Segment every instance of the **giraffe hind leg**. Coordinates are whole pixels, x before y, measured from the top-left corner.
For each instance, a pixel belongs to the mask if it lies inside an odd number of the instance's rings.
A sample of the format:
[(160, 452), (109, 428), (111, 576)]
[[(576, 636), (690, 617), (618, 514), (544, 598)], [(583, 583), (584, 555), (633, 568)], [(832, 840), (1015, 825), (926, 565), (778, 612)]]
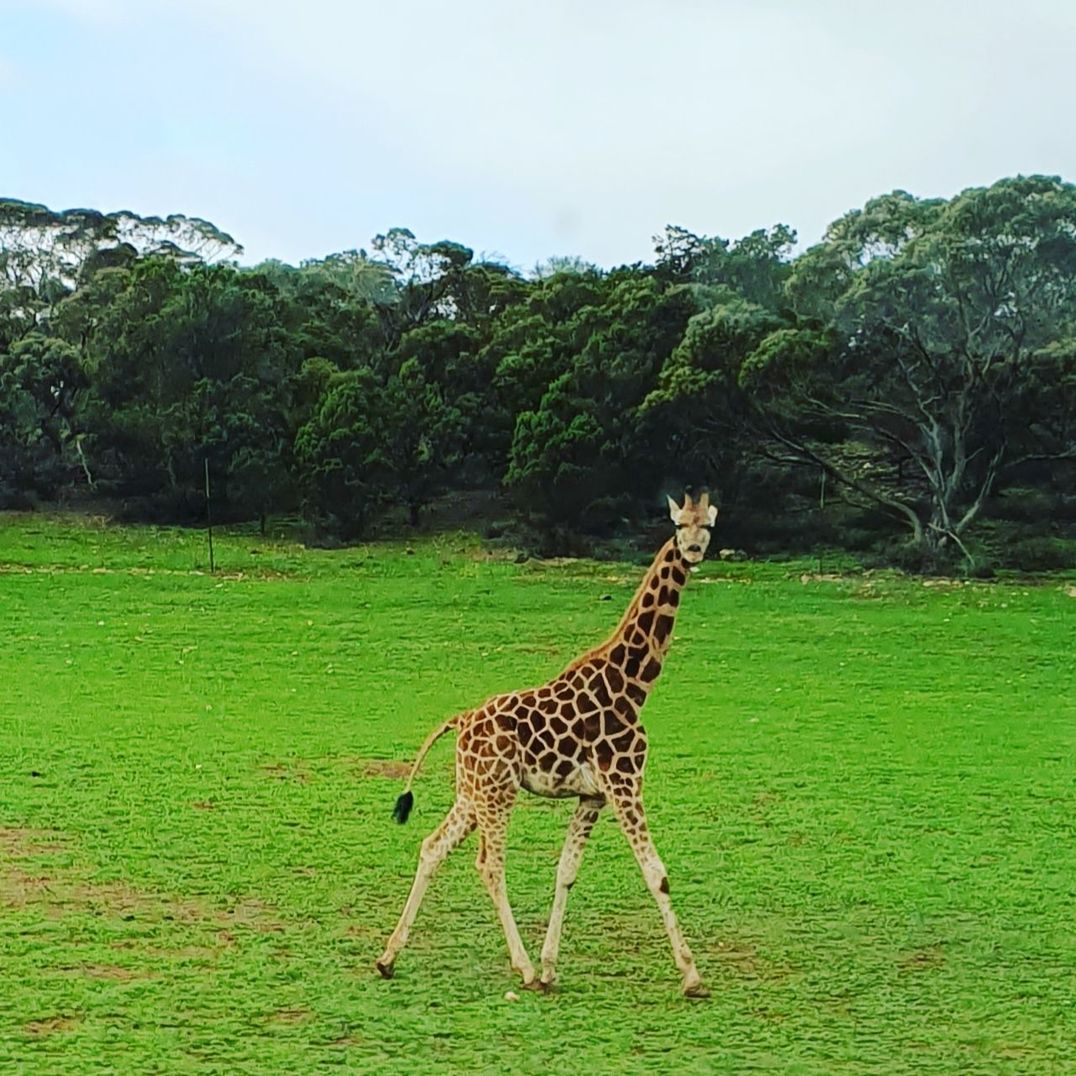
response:
[(475, 827), (476, 821), (472, 807), (463, 800), (458, 799), (442, 822), (422, 843), (419, 861), (412, 887), (397, 925), (390, 938), (382, 955), (376, 962), (377, 971), (385, 978), (393, 977), (395, 958), (407, 943), (409, 933), (431, 878), (447, 856)]

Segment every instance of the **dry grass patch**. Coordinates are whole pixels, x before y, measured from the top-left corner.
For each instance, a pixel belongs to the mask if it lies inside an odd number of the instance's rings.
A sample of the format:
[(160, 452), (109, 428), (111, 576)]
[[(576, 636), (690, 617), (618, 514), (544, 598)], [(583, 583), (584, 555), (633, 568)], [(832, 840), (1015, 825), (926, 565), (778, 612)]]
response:
[(902, 954), (898, 960), (898, 967), (905, 972), (910, 972), (937, 969), (945, 966), (945, 955), (941, 945), (934, 945), (923, 948), (912, 950)]
[(65, 1015), (58, 1015), (49, 1017), (37, 1019), (26, 1022), (23, 1026), (24, 1033), (35, 1038), (41, 1038), (52, 1035), (72, 1032), (83, 1022), (81, 1017)]
[(349, 760), (351, 766), (364, 777), (375, 777), (396, 780), (405, 779), (411, 771), (412, 762), (408, 761), (385, 759), (366, 759), (356, 758)]

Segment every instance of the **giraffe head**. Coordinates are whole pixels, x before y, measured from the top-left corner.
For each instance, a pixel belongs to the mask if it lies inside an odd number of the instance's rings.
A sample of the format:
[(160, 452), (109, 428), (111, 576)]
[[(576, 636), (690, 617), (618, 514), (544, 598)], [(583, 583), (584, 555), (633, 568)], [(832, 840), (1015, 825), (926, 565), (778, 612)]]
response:
[(668, 497), (670, 516), (676, 527), (676, 542), (681, 555), (690, 564), (696, 564), (702, 561), (710, 540), (710, 529), (715, 523), (719, 510), (709, 503), (709, 494), (703, 492), (696, 503), (686, 492), (683, 506), (678, 506), (672, 496)]

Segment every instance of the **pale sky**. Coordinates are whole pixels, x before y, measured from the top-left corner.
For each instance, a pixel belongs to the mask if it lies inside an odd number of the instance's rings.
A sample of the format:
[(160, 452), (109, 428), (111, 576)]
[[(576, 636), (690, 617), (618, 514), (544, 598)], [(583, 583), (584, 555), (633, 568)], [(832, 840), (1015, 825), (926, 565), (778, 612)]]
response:
[(543, 0), (0, 0), (0, 195), (48, 204), (206, 217), (245, 245), (244, 263), (272, 256), (293, 262), (363, 245), (392, 226), (410, 227), (422, 241), (451, 238), (526, 270), (550, 255), (577, 255), (605, 266), (653, 258), (651, 237), (668, 223), (733, 238), (781, 220), (813, 243), (829, 221), (876, 195), (899, 187), (924, 196), (947, 195), (1012, 174), (1042, 172), (1076, 180), (1076, 0)]

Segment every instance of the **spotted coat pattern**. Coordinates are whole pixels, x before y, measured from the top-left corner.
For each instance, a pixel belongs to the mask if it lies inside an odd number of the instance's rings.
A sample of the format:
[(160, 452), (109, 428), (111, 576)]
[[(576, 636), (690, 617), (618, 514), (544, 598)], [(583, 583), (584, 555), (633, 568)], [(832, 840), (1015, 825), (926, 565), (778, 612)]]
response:
[[(456, 730), (456, 800), (445, 819), (423, 842), (418, 870), (400, 921), (376, 967), (385, 978), (392, 977), (396, 955), (403, 947), (431, 876), (449, 852), (476, 828), (479, 832), (477, 868), (492, 898), (506, 936), (513, 967), (521, 974), (525, 986), (548, 989), (553, 983), (567, 893), (575, 879), (584, 846), (601, 809), (608, 803), (619, 821), (659, 907), (683, 981), (684, 992), (692, 997), (706, 994), (671, 907), (666, 873), (648, 832), (641, 795), (648, 740), (638, 715), (659, 675), (671, 641), (682, 590), (690, 569), (680, 538), (672, 538), (661, 548), (612, 636), (543, 686), (495, 696), (478, 708), (450, 719), (426, 741), (414, 769), (435, 739), (448, 730)], [(545, 797), (579, 797), (558, 868), (553, 907), (543, 950), (540, 978), (526, 953), (504, 890), (504, 854), (508, 818), (520, 788)], [(687, 525), (698, 524), (697, 514), (709, 508), (704, 498), (695, 507), (688, 498), (682, 513), (694, 512)], [(708, 533), (700, 541), (704, 552)]]

